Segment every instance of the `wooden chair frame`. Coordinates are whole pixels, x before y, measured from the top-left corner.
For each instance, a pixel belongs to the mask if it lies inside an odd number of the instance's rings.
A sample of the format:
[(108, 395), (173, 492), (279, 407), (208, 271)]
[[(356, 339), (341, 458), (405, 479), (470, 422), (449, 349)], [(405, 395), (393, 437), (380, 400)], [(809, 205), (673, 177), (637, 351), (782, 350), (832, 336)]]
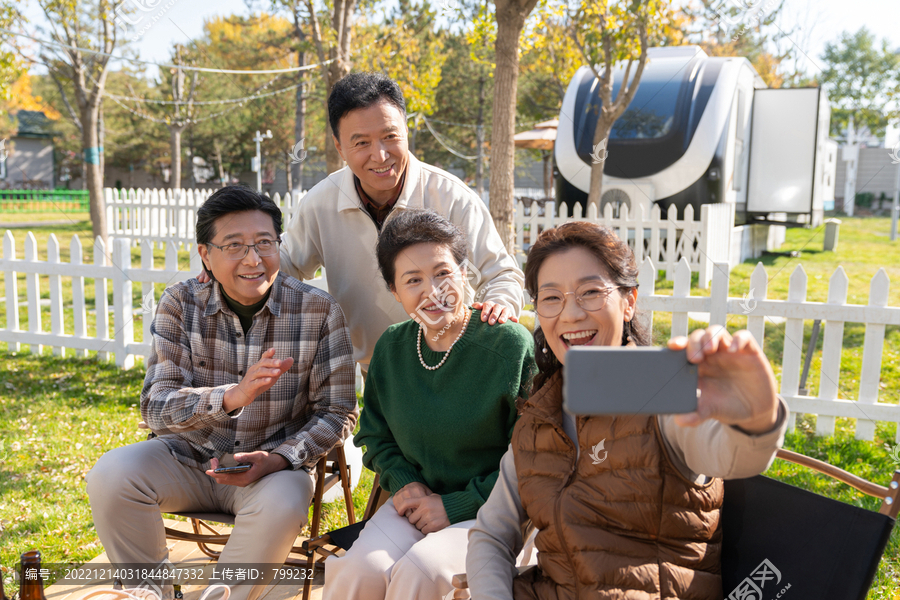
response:
[[(325, 559), (331, 556), (336, 556), (337, 548), (330, 532), (319, 536), (313, 535), (302, 543), (301, 553), (306, 556), (305, 566), (314, 574), (316, 568), (323, 565)], [(389, 498), (390, 494), (380, 486), (380, 477), (376, 474), (374, 479), (373, 486), (363, 517), (358, 525), (367, 522), (374, 514)], [(309, 600), (313, 576), (312, 575), (304, 579), (302, 600)], [(349, 523), (352, 525), (356, 522), (351, 518)], [(317, 561), (316, 554), (321, 555)]]
[[(785, 449), (778, 449), (776, 457), (814, 470), (848, 485), (867, 495), (882, 499), (878, 513), (896, 519), (900, 509), (900, 470), (895, 470), (892, 479), (887, 487), (871, 482), (825, 462)], [(470, 596), (468, 590), (467, 574), (463, 573), (454, 576), (451, 583), (454, 587), (452, 598), (456, 600), (467, 600)], [(531, 567), (519, 567), (520, 572)]]
[[(351, 478), (350, 469), (343, 450), (343, 441), (340, 441), (330, 452), (319, 460), (316, 467), (316, 479), (312, 501), (313, 515), (310, 525), (310, 538), (318, 537), (321, 520), (322, 499), (325, 493), (337, 484), (341, 484), (349, 522), (355, 524), (355, 514), (350, 486)], [(186, 532), (166, 527), (165, 532), (167, 539), (192, 542), (196, 543), (203, 554), (216, 561), (222, 552), (210, 548), (210, 545), (226, 545), (230, 534), (217, 532), (209, 523), (217, 523), (233, 525), (235, 521), (234, 516), (226, 513), (204, 513), (176, 512), (171, 514), (188, 518), (194, 532)], [(306, 556), (304, 547), (292, 546), (284, 564), (295, 566), (308, 566), (306, 558), (291, 558), (291, 554)]]

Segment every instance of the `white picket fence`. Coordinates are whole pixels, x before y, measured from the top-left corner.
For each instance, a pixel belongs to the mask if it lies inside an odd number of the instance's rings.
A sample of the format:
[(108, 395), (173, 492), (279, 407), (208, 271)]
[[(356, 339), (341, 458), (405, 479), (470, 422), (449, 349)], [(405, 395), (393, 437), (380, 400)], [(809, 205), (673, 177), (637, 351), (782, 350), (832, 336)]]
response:
[[(873, 440), (875, 421), (900, 422), (900, 405), (879, 402), (879, 384), (886, 325), (900, 325), (900, 307), (888, 307), (890, 281), (882, 268), (872, 279), (868, 305), (846, 304), (849, 281), (842, 267), (831, 278), (827, 303), (806, 301), (807, 277), (801, 265), (791, 275), (787, 301), (767, 299), (768, 276), (762, 264), (758, 264), (750, 279), (751, 293), (745, 298), (729, 298), (729, 264), (718, 262), (713, 267), (710, 297), (690, 296), (691, 266), (684, 255), (675, 266), (673, 295), (655, 294), (657, 270), (650, 256), (644, 256), (640, 273), (639, 306), (647, 323), (652, 322), (654, 312), (671, 313), (671, 335), (685, 335), (688, 331), (688, 313), (709, 313), (712, 325), (726, 325), (732, 315), (747, 315), (747, 328), (763, 344), (766, 318), (785, 319), (780, 392), (790, 406), (792, 426), (797, 413), (817, 414), (817, 433), (824, 435), (834, 434), (834, 417), (856, 418), (856, 438)], [(71, 349), (76, 356), (85, 356), (89, 350), (98, 352), (102, 360), (113, 356), (116, 364), (129, 369), (137, 357), (150, 355), (150, 324), (158, 295), (152, 284), (171, 284), (193, 277), (201, 270), (200, 262), (192, 252), (190, 271), (179, 271), (177, 245), (168, 243), (163, 269), (155, 266), (150, 241), (142, 242), (140, 266), (133, 266), (129, 240), (121, 239), (113, 241), (112, 264), (107, 264), (101, 240), (95, 241), (94, 264), (82, 264), (83, 246), (76, 235), (70, 240), (70, 263), (60, 262), (60, 244), (54, 235), (49, 236), (47, 261), (38, 260), (38, 246), (32, 233), (26, 235), (24, 258), (18, 257), (12, 232), (5, 232), (0, 270), (4, 273), (5, 322), (0, 330), (0, 342), (6, 342), (10, 351), (21, 351), (24, 343), (34, 353), (49, 345), (59, 357)], [(838, 397), (844, 323), (864, 323), (866, 328), (858, 393), (855, 399)], [(817, 396), (800, 395), (799, 386), (803, 352), (803, 323), (815, 319), (824, 321), (824, 340)], [(96, 326), (88, 328), (84, 279), (94, 280)], [(49, 276), (50, 327), (48, 332), (42, 323), (41, 276)], [(134, 315), (143, 314), (143, 342), (134, 340)], [(19, 329), (19, 303), (24, 300), (27, 306), (28, 331)], [(72, 304), (63, 306), (63, 286), (71, 286)], [(66, 312), (73, 310), (73, 334), (66, 333)], [(321, 289), (327, 289), (323, 276), (307, 282)], [(16, 273), (26, 274), (25, 291), (19, 289)], [(109, 322), (108, 290), (111, 284), (113, 323)], [(141, 300), (134, 300), (133, 285), (141, 285)], [(361, 389), (361, 377), (357, 375), (357, 386)]]
[[(100, 359), (106, 360), (112, 353), (116, 364), (124, 368), (132, 368), (136, 356), (150, 357), (150, 327), (158, 296), (153, 284), (170, 285), (196, 276), (203, 268), (198, 254), (191, 252), (189, 271), (178, 270), (178, 249), (174, 241), (167, 244), (163, 269), (154, 265), (153, 249), (150, 241), (142, 241), (140, 266), (132, 265), (130, 240), (120, 239), (113, 241), (112, 264), (108, 264), (102, 239), (98, 237), (94, 243), (93, 264), (83, 264), (83, 246), (77, 235), (73, 235), (70, 244), (70, 263), (60, 262), (60, 245), (55, 235), (51, 234), (48, 241), (46, 262), (38, 260), (38, 244), (30, 231), (26, 236), (24, 258), (18, 258), (13, 235), (8, 229), (3, 237), (3, 257), (0, 261), (0, 269), (4, 274), (6, 322), (0, 332), (0, 341), (7, 342), (9, 351), (21, 351), (21, 344), (28, 344), (32, 352), (41, 353), (43, 346), (51, 346), (54, 355), (65, 356), (68, 348), (77, 356), (86, 356), (88, 350), (100, 352)], [(49, 276), (50, 314), (50, 330), (46, 331), (42, 324), (40, 276)], [(96, 322), (92, 331), (88, 330), (84, 278), (93, 279)], [(26, 273), (26, 286), (24, 300), (27, 305), (28, 331), (19, 328), (19, 310), (20, 294), (16, 273)], [(143, 341), (136, 342), (134, 336), (134, 318), (135, 314), (143, 314)], [(63, 278), (71, 279), (72, 306), (63, 306)], [(66, 308), (73, 311), (73, 334), (66, 334)], [(324, 270), (322, 276), (306, 282), (321, 289), (325, 289)], [(108, 285), (112, 286), (112, 303), (113, 323), (109, 322)], [(141, 300), (135, 305), (133, 290), (136, 284), (141, 286)], [(110, 338), (110, 324), (115, 333)]]
[[(773, 317), (785, 320), (780, 392), (791, 408), (790, 425), (792, 429), (798, 413), (817, 414), (816, 432), (820, 435), (834, 434), (835, 417), (856, 418), (856, 439), (873, 440), (876, 420), (898, 423), (896, 439), (900, 443), (900, 405), (878, 402), (880, 377), (886, 325), (900, 325), (900, 307), (887, 307), (890, 283), (885, 270), (881, 268), (871, 280), (868, 305), (846, 304), (849, 280), (841, 266), (831, 276), (827, 303), (807, 301), (807, 276), (801, 264), (791, 274), (787, 301), (767, 299), (768, 275), (761, 262), (757, 264), (750, 281), (751, 292), (744, 298), (728, 298), (729, 269), (726, 263), (714, 264), (710, 297), (691, 297), (690, 292), (690, 266), (683, 258), (676, 267), (673, 294), (669, 296), (655, 295), (656, 268), (648, 257), (641, 266), (638, 307), (648, 325), (652, 320), (654, 311), (672, 313), (671, 335), (675, 336), (688, 334), (688, 312), (709, 313), (711, 325), (726, 325), (730, 315), (747, 315), (747, 328), (762, 346), (765, 322)], [(838, 398), (844, 323), (864, 323), (866, 328), (857, 399)], [(804, 321), (824, 320), (824, 336), (818, 391), (816, 396), (800, 395), (799, 387), (803, 352)]]
[(628, 242), (639, 265), (646, 256), (653, 260), (654, 264), (666, 271), (667, 279), (672, 279), (677, 264), (684, 258), (692, 271), (699, 273), (699, 286), (706, 290), (712, 277), (713, 263), (731, 261), (731, 236), (734, 224), (734, 204), (706, 204), (701, 207), (701, 217), (699, 221), (694, 220), (693, 206), (686, 206), (680, 221), (675, 207), (668, 209), (666, 219), (662, 219), (660, 207), (654, 204), (648, 216), (644, 214), (644, 207), (639, 205), (634, 214), (629, 214), (627, 206), (622, 206), (618, 218), (613, 218), (613, 206), (607, 203), (603, 215), (599, 215), (597, 205), (590, 205), (585, 216), (579, 204), (570, 215), (566, 205), (560, 205), (557, 212), (552, 204), (541, 206), (537, 203), (526, 203), (519, 199), (516, 206), (515, 219), (517, 259), (521, 266), (525, 262), (527, 251), (542, 231), (566, 222), (583, 220), (604, 225), (616, 230), (620, 239)]
[[(197, 210), (215, 190), (209, 189), (183, 189), (175, 191), (168, 189), (124, 189), (105, 188), (108, 238), (130, 240), (135, 245), (145, 241), (153, 242), (161, 247), (170, 242), (188, 249), (195, 245), (195, 228)], [(276, 194), (271, 198), (282, 210), (286, 223), (297, 209), (302, 194), (294, 195), (287, 193), (283, 196)]]
[[(517, 259), (523, 265), (529, 246), (540, 232), (567, 221), (586, 220), (615, 228), (621, 239), (628, 241), (639, 261), (649, 255), (671, 280), (676, 263), (683, 257), (687, 258), (692, 270), (699, 273), (700, 286), (705, 289), (710, 281), (713, 262), (729, 262), (734, 218), (734, 204), (711, 204), (702, 206), (700, 221), (694, 221), (694, 209), (688, 205), (679, 221), (676, 209), (669, 209), (666, 219), (661, 219), (659, 206), (654, 205), (649, 216), (645, 216), (641, 205), (635, 214), (630, 216), (625, 206), (618, 218), (613, 218), (613, 205), (607, 205), (604, 215), (599, 215), (596, 206), (590, 206), (585, 216), (578, 205), (570, 216), (565, 205), (559, 207), (559, 214), (551, 205), (546, 207), (519, 199), (515, 207), (515, 219)], [(144, 241), (150, 241), (163, 246), (169, 242), (191, 249), (195, 242), (196, 211), (214, 190), (181, 190), (177, 193), (166, 189), (118, 190), (106, 187), (107, 228), (110, 238), (127, 239), (136, 245)], [(272, 200), (282, 209), (286, 223), (301, 204), (302, 196), (288, 193), (283, 196), (275, 194)], [(522, 192), (540, 190), (516, 190)]]

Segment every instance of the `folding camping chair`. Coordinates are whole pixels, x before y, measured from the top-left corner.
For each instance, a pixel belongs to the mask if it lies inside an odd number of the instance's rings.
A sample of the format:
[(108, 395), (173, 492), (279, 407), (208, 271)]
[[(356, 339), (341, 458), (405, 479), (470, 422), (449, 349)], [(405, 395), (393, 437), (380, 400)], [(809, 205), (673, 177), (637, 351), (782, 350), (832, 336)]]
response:
[[(811, 598), (818, 600), (864, 600), (873, 580), (900, 508), (900, 470), (895, 471), (888, 488), (872, 483), (834, 466), (798, 453), (781, 449), (776, 457), (810, 468), (851, 486), (868, 495), (883, 499), (880, 509), (875, 512), (834, 500), (763, 476), (726, 481), (722, 520), (723, 535), (721, 572), (726, 600), (750, 598), (776, 597), (786, 589), (797, 590), (788, 597)], [(466, 574), (459, 574), (453, 577), (453, 599), (469, 599)]]
[[(314, 574), (317, 567), (322, 564), (327, 557), (336, 555), (337, 550), (348, 550), (358, 537), (366, 523), (391, 495), (380, 486), (380, 479), (377, 473), (374, 478), (373, 487), (362, 520), (355, 523), (352, 519), (350, 525), (332, 531), (317, 537), (313, 535), (302, 543), (302, 551), (307, 557), (305, 565)], [(309, 600), (313, 576), (311, 575), (304, 580), (302, 600)], [(317, 554), (321, 555), (319, 559), (315, 559)]]
[[(343, 441), (339, 441), (337, 445), (326, 455), (320, 458), (316, 467), (316, 479), (312, 501), (313, 515), (310, 525), (310, 537), (314, 538), (318, 537), (321, 518), (322, 500), (325, 493), (338, 483), (341, 484), (349, 522), (353, 524), (356, 522), (352, 499), (350, 469), (343, 450)], [(210, 523), (234, 525), (235, 516), (227, 513), (212, 513), (177, 512), (172, 514), (189, 519), (193, 532), (187, 532), (165, 527), (166, 539), (195, 542), (202, 553), (216, 560), (222, 551), (213, 550), (210, 545), (224, 546), (228, 540), (230, 533), (219, 533)], [(285, 563), (290, 565), (301, 566), (308, 564), (305, 558), (291, 558), (290, 554), (299, 554), (305, 557), (307, 552), (301, 547), (293, 546)], [(146, 423), (140, 422), (139, 429), (147, 429)]]

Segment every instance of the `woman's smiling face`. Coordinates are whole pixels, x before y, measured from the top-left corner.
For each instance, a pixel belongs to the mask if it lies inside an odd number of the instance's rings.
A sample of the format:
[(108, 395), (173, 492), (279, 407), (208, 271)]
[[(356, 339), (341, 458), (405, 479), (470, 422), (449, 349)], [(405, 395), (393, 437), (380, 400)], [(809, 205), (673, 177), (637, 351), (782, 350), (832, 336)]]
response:
[(405, 312), (425, 325), (429, 332), (441, 331), (449, 327), (464, 313), (465, 299), (465, 273), (456, 262), (450, 248), (446, 245), (434, 243), (419, 243), (405, 249), (397, 255), (395, 262), (396, 272), (392, 292), (396, 300), (401, 303)]
[(551, 294), (558, 298), (561, 294), (565, 300), (561, 313), (551, 318), (540, 316), (540, 325), (550, 348), (562, 365), (565, 361), (565, 354), (569, 348), (576, 345), (617, 346), (621, 344), (623, 323), (634, 318), (637, 290), (626, 291), (619, 289), (611, 290), (603, 308), (595, 311), (584, 310), (575, 300), (577, 291), (585, 286), (605, 288), (616, 286), (605, 265), (592, 252), (580, 247), (575, 247), (546, 257), (538, 272), (538, 299), (550, 289), (560, 293)]

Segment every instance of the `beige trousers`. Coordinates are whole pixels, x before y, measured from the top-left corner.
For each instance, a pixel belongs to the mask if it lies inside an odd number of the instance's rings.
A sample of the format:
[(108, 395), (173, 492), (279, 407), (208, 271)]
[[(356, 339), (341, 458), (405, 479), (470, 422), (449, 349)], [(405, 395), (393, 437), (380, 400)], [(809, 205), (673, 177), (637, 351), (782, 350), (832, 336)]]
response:
[(475, 523), (474, 519), (461, 522), (427, 535), (420, 532), (406, 518), (398, 515), (391, 497), (375, 514), (343, 557), (328, 557), (325, 562), (325, 583), (322, 600), (440, 600), (453, 589), (451, 581), (454, 574), (464, 573), (468, 531)]
[[(235, 526), (218, 562), (239, 567), (243, 565), (269, 565), (264, 577), (251, 583), (232, 585), (232, 600), (256, 600), (274, 576), (271, 568), (283, 562), (299, 532), (308, 519), (308, 511), (314, 488), (312, 477), (304, 470), (285, 470), (270, 474), (243, 488), (217, 483), (202, 471), (177, 461), (162, 441), (154, 439), (114, 449), (103, 455), (87, 476), (87, 488), (97, 532), (111, 563), (144, 566), (149, 569), (166, 567), (167, 549), (161, 512), (225, 512), (235, 515)], [(226, 466), (235, 463), (230, 454), (221, 460)], [(136, 582), (123, 582), (127, 585), (140, 585)]]

